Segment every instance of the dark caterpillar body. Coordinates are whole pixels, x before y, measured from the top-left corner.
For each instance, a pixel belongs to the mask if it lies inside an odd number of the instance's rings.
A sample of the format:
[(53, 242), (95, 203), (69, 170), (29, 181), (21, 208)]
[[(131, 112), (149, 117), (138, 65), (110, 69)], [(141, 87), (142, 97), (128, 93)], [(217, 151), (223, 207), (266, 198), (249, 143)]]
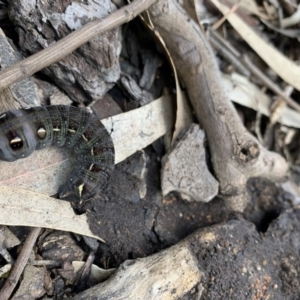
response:
[(91, 198), (106, 187), (109, 179), (114, 168), (114, 146), (110, 135), (102, 123), (92, 114), (84, 110), (75, 107), (60, 105), (55, 106), (35, 107), (28, 109), (13, 110), (0, 115), (0, 159), (6, 161), (12, 161), (29, 156), (33, 151), (43, 149), (51, 145), (72, 148), (78, 156), (76, 166), (70, 175), (66, 183), (60, 187), (59, 192), (60, 198), (65, 198), (71, 200), (86, 200)]

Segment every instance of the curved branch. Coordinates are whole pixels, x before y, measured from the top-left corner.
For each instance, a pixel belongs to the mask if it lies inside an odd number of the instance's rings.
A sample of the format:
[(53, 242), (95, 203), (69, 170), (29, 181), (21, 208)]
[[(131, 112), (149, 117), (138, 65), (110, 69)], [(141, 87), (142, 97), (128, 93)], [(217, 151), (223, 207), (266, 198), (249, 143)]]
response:
[(213, 53), (205, 37), (196, 23), (188, 17), (176, 0), (162, 0), (151, 7), (149, 11), (155, 28), (163, 38), (173, 58), (179, 74), (184, 83), (200, 124), (204, 127), (207, 135), (215, 173), (220, 183), (220, 193), (225, 197), (227, 206), (235, 211), (242, 212), (247, 203), (246, 190), (246, 182), (251, 177), (262, 176), (273, 179), (283, 176), (287, 169), (287, 165), (285, 161), (280, 155), (266, 150), (243, 126), (223, 86), (217, 64)]

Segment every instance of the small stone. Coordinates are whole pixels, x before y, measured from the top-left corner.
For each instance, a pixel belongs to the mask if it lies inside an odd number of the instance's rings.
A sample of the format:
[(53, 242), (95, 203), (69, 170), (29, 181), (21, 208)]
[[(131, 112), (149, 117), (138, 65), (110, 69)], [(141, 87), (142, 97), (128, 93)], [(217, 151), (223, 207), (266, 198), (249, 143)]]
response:
[(204, 146), (205, 135), (203, 130), (201, 130), (197, 124), (193, 124), (171, 151), (163, 160), (162, 179), (162, 190), (164, 196), (173, 191), (179, 192), (183, 198), (189, 201), (193, 201), (208, 202), (217, 195), (219, 187), (219, 183), (212, 175), (207, 168), (205, 147)]

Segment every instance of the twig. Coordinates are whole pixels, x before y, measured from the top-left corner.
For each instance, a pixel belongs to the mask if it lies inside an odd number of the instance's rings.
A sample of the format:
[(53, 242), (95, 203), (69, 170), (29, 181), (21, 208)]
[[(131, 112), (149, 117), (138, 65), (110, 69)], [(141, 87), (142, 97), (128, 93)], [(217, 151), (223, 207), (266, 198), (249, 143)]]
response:
[(35, 243), (41, 230), (41, 228), (32, 228), (25, 241), (22, 249), (14, 265), (10, 274), (0, 292), (0, 300), (8, 300), (11, 295), (28, 261), (30, 254)]
[(232, 46), (230, 42), (224, 38), (215, 30), (209, 30), (209, 32), (217, 41), (228, 49), (231, 53), (237, 57), (240, 57), (241, 55), (241, 54), (236, 48)]
[(95, 257), (95, 252), (93, 251), (91, 251), (82, 269), (80, 270), (75, 287), (76, 293), (82, 292), (85, 288), (88, 280), (90, 276), (91, 272), (92, 265), (94, 261)]
[(45, 49), (11, 66), (0, 72), (0, 91), (14, 83), (22, 79), (31, 75), (40, 70), (61, 59), (97, 35), (103, 33), (119, 26), (124, 23), (128, 22), (145, 10), (158, 0), (137, 0), (113, 13), (103, 19), (90, 22), (78, 30), (72, 33)]
[(240, 60), (239, 57), (236, 56), (226, 48), (212, 35), (210, 37), (210, 42), (213, 47), (221, 57), (222, 57), (234, 66), (237, 71), (241, 74), (247, 77), (251, 76), (250, 75), (250, 72), (243, 64)]
[(293, 100), (293, 99), (286, 95), (284, 91), (279, 88), (274, 82), (265, 75), (263, 74), (261, 70), (256, 67), (246, 55), (243, 55), (243, 60), (248, 69), (250, 70), (252, 74), (260, 78), (266, 86), (270, 89), (275, 93), (284, 99), (286, 102), (288, 104), (296, 110), (300, 112), (300, 105)]
[(212, 30), (216, 30), (225, 22), (229, 15), (233, 13), (238, 9), (240, 5), (240, 1), (236, 3), (235, 3), (227, 13), (212, 26)]

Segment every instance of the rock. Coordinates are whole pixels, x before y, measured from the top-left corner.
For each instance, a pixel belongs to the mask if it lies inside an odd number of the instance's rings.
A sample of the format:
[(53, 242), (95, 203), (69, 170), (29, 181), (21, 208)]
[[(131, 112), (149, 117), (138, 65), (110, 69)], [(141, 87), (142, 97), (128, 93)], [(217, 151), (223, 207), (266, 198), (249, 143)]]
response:
[(162, 190), (164, 196), (173, 191), (180, 193), (183, 198), (189, 201), (197, 201), (208, 202), (217, 195), (219, 185), (217, 181), (208, 170), (206, 160), (206, 154), (204, 144), (205, 134), (199, 127), (197, 124), (193, 124), (171, 151), (163, 160), (162, 179)]

